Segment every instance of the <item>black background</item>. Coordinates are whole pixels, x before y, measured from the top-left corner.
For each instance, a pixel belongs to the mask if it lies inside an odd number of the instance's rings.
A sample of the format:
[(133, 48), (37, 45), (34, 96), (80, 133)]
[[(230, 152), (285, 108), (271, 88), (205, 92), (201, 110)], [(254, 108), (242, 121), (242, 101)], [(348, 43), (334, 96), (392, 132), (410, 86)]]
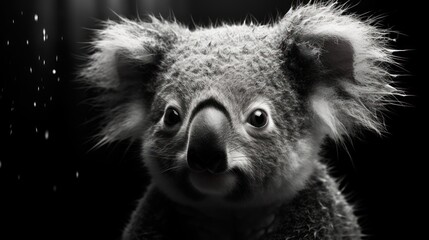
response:
[[(38, 1), (20, 1), (3, 3), (2, 12), (1, 56), (0, 111), (0, 239), (118, 239), (131, 212), (149, 180), (139, 160), (139, 147), (124, 142), (91, 150), (94, 143), (92, 136), (97, 132), (98, 120), (92, 120), (98, 113), (85, 101), (92, 94), (87, 92), (74, 80), (85, 46), (91, 35), (87, 28), (99, 28), (99, 20), (117, 19), (109, 9), (132, 19), (145, 12), (159, 13), (168, 18), (172, 11), (177, 19), (191, 27), (224, 21), (231, 22), (242, 22), (245, 18), (266, 22), (287, 12), (292, 2), (275, 0), (265, 1), (260, 0), (148, 1), (87, 1), (83, 0), (67, 1), (42, 0)], [(428, 142), (427, 121), (427, 80), (426, 76), (427, 30), (426, 9), (416, 1), (396, 2), (386, 0), (378, 1), (348, 1), (353, 13), (381, 16), (380, 25), (400, 33), (391, 36), (397, 39), (395, 48), (410, 50), (400, 54), (405, 75), (396, 79), (399, 86), (405, 89), (410, 96), (398, 99), (406, 106), (391, 106), (385, 120), (389, 133), (381, 137), (369, 133), (347, 145), (350, 157), (343, 148), (329, 144), (325, 154), (331, 158), (332, 174), (341, 179), (341, 186), (354, 204), (368, 239), (415, 239), (421, 234), (427, 235), (427, 204), (426, 167)]]

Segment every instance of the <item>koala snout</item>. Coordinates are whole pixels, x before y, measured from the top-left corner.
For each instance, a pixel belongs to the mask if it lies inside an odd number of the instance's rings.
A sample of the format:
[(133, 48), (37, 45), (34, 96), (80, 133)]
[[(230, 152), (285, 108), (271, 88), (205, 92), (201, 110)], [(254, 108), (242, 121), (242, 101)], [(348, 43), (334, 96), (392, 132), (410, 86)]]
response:
[(187, 153), (187, 162), (190, 169), (198, 172), (207, 171), (211, 173), (221, 173), (226, 171), (228, 166), (226, 147), (226, 141), (225, 137), (230, 127), (227, 116), (221, 111), (213, 107), (206, 107), (196, 113), (189, 127), (189, 141)]

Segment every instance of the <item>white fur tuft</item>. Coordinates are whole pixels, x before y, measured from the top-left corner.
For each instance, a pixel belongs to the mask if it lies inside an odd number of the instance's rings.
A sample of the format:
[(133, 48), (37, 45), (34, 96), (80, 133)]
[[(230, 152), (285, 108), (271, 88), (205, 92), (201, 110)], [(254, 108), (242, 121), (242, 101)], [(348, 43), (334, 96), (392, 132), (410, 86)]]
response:
[(389, 31), (379, 29), (372, 20), (361, 20), (350, 14), (345, 15), (345, 8), (332, 2), (326, 3), (314, 3), (298, 7), (289, 11), (280, 23), (280, 27), (286, 30), (287, 41), (291, 43), (304, 39), (308, 36), (323, 38), (343, 39), (350, 44), (353, 50), (353, 73), (350, 79), (335, 79), (338, 83), (336, 87), (342, 90), (343, 95), (323, 87), (317, 88), (309, 103), (314, 111), (330, 130), (330, 135), (337, 139), (342, 139), (342, 135), (350, 135), (356, 127), (360, 126), (381, 133), (384, 129), (384, 125), (381, 119), (380, 111), (385, 109), (385, 106), (395, 100), (395, 96), (404, 96), (401, 91), (392, 86), (392, 79), (391, 67), (398, 64), (392, 54), (396, 51), (389, 48), (390, 39), (388, 37)]
[(143, 84), (153, 79), (144, 79), (145, 76), (139, 72), (147, 65), (154, 65), (169, 48), (176, 39), (179, 26), (173, 23), (167, 23), (150, 16), (150, 22), (137, 22), (122, 18), (117, 22), (109, 21), (105, 22), (103, 29), (96, 32), (95, 40), (91, 44), (93, 52), (88, 58), (87, 65), (80, 71), (80, 76), (89, 87), (94, 88), (101, 92), (95, 100), (98, 106), (105, 108), (105, 128), (101, 131), (99, 145), (119, 140), (138, 137), (144, 123), (146, 106), (145, 97), (142, 93)]
[(151, 16), (151, 22), (135, 22), (121, 17), (120, 22), (109, 21), (105, 22), (103, 29), (98, 31), (95, 39), (91, 44), (95, 53), (90, 56), (87, 66), (81, 73), (82, 77), (91, 80), (97, 87), (109, 89), (117, 87), (119, 83), (119, 78), (117, 68), (118, 57), (122, 56), (135, 65), (142, 65), (152, 63), (155, 59), (155, 55), (163, 52), (170, 47), (167, 45), (176, 38), (174, 29), (179, 27), (174, 24), (167, 24)]

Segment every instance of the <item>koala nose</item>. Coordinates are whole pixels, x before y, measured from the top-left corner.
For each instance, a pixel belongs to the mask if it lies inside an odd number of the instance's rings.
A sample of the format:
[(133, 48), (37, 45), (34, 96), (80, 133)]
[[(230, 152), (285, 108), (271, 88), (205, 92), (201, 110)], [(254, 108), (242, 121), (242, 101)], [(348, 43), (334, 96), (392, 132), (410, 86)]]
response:
[(190, 126), (189, 133), (189, 142), (187, 154), (187, 160), (189, 168), (195, 171), (208, 171), (212, 173), (221, 173), (227, 170), (227, 160), (225, 136), (226, 136), (229, 126), (228, 120), (224, 113), (213, 107), (206, 107), (198, 112), (194, 117)]

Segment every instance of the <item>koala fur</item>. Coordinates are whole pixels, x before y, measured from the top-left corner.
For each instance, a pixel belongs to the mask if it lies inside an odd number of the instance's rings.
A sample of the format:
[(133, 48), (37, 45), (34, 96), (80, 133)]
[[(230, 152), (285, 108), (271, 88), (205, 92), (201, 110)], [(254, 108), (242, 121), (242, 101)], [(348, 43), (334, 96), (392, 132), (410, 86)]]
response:
[[(344, 9), (333, 3), (314, 3), (293, 8), (278, 22), (267, 25), (252, 24), (215, 26), (191, 31), (177, 23), (152, 18), (144, 23), (123, 19), (118, 22), (108, 21), (92, 43), (94, 50), (81, 74), (85, 82), (99, 91), (97, 101), (105, 110), (105, 121), (100, 134), (100, 144), (126, 139), (141, 140), (143, 161), (149, 171), (152, 181), (123, 234), (123, 240), (162, 239), (360, 239), (362, 234), (351, 206), (345, 200), (320, 160), (319, 152), (327, 135), (341, 144), (344, 137), (352, 136), (362, 128), (381, 133), (385, 129), (380, 113), (399, 91), (392, 86), (390, 66), (396, 64), (389, 45), (388, 32), (375, 27), (374, 22), (359, 20), (356, 16), (344, 14)], [(191, 147), (196, 147), (198, 154), (195, 161), (205, 161), (202, 156), (212, 159), (211, 154), (221, 154), (225, 159), (222, 172), (205, 166), (205, 171), (195, 171), (190, 164)], [(263, 127), (254, 127), (254, 118), (267, 121)], [(206, 140), (213, 134), (216, 140)], [(220, 146), (220, 152), (211, 148)]]

